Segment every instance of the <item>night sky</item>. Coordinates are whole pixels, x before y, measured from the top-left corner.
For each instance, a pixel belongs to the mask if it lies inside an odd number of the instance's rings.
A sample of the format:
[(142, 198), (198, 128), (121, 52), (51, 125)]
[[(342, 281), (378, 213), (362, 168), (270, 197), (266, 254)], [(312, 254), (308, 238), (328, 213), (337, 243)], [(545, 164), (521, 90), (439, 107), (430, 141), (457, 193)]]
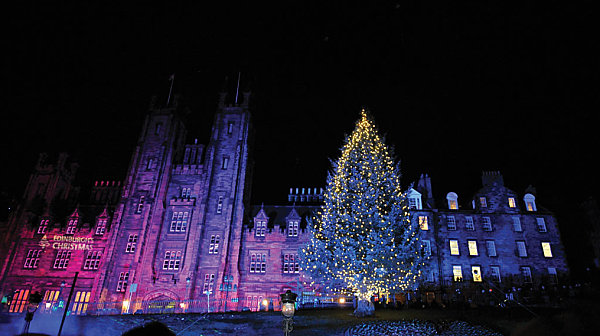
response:
[(393, 144), (402, 167), (404, 187), (424, 173), (429, 173), (439, 203), (448, 191), (456, 191), (465, 204), (481, 184), (482, 170), (501, 170), (507, 186), (521, 194), (529, 184), (537, 188), (538, 204), (557, 213), (567, 245), (572, 244), (581, 232), (569, 229), (578, 225), (571, 214), (588, 196), (599, 197), (598, 165), (593, 159), (598, 153), (598, 56), (593, 13), (587, 4), (547, 3), (540, 7), (526, 2), (516, 5), (499, 1), (440, 2), (406, 1), (374, 1), (359, 5), (333, 1), (281, 1), (275, 8), (249, 1), (242, 5), (207, 5), (196, 0), (181, 4), (167, 3), (155, 7), (98, 4), (30, 3), (14, 8), (7, 19), (10, 34), (4, 42), (2, 143), (3, 156), (1, 192), (20, 197), (40, 151), (54, 154), (65, 150), (80, 162), (79, 182), (86, 190), (94, 179), (122, 180), (152, 95), (164, 104), (169, 90), (169, 75), (175, 74), (174, 91), (183, 95), (183, 102), (191, 108), (189, 139), (207, 143), (219, 91), (225, 86), (233, 95), (238, 75), (241, 71), (241, 87), (253, 90), (253, 120), (256, 133), (253, 203), (284, 203), (289, 187), (323, 187), (330, 158), (338, 158), (344, 135), (350, 133), (362, 107), (369, 108), (389, 144)]

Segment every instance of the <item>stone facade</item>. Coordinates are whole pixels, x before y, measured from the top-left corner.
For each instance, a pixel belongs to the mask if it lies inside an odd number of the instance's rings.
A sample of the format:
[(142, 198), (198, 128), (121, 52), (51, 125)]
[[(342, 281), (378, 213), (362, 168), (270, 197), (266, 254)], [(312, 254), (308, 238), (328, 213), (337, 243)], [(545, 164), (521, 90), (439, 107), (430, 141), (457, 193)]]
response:
[[(31, 291), (43, 291), (48, 311), (61, 305), (77, 271), (75, 306), (69, 307), (76, 313), (105, 310), (109, 312), (160, 311), (202, 311), (210, 305), (212, 311), (277, 309), (280, 294), (290, 289), (299, 294), (301, 303), (314, 301), (320, 291), (319, 284), (311, 284), (299, 268), (298, 251), (310, 238), (308, 221), (317, 211), (323, 199), (323, 188), (291, 188), (287, 205), (248, 206), (251, 177), (251, 126), (247, 92), (240, 104), (225, 104), (226, 96), (221, 95), (208, 144), (186, 143), (187, 131), (181, 116), (186, 112), (176, 105), (165, 108), (150, 108), (134, 150), (124, 183), (100, 180), (93, 186), (90, 200), (84, 206), (77, 202), (78, 189), (71, 186), (77, 165), (67, 166), (67, 156), (61, 154), (56, 165), (48, 165), (42, 156), (28, 185), (22, 203), (9, 220), (2, 261), (2, 296), (15, 293), (10, 309), (19, 312)], [(518, 283), (555, 282), (568, 271), (554, 215), (535, 202), (535, 192), (531, 189), (520, 195), (505, 187), (501, 174), (494, 172), (483, 174), (482, 188), (464, 203), (455, 193), (449, 193), (442, 207), (436, 207), (429, 177), (425, 175), (408, 191), (413, 219), (422, 225), (424, 247), (431, 255), (423, 277), (424, 287), (440, 287), (456, 281), (489, 281)]]

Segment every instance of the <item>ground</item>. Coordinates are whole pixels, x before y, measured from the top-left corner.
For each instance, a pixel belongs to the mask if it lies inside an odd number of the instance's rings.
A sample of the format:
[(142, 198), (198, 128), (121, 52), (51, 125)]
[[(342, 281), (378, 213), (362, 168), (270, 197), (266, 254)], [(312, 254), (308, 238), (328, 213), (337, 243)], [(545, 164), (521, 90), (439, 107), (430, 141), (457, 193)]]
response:
[[(512, 335), (593, 335), (592, 330), (598, 330), (600, 322), (600, 314), (595, 304), (584, 303), (565, 309), (535, 309), (537, 316), (518, 308), (432, 309), (376, 310), (375, 316), (370, 318), (355, 318), (351, 309), (301, 310), (296, 312), (292, 336), (341, 335), (351, 335), (350, 331), (365, 330), (364, 325), (371, 326), (377, 331), (386, 326), (400, 324), (396, 321), (412, 322), (421, 320), (436, 329), (438, 335), (465, 335), (465, 333), (449, 332), (459, 326), (463, 330), (472, 330), (466, 335), (485, 335), (489, 334)], [(195, 314), (133, 315), (67, 317), (62, 336), (118, 336), (134, 328), (156, 321), (166, 325), (177, 335), (242, 335), (246, 336), (261, 335), (282, 335), (282, 315), (278, 312), (217, 313), (207, 315)], [(53, 335), (57, 334), (60, 321), (60, 316), (35, 315), (30, 331)], [(0, 324), (0, 335), (15, 335), (21, 333), (23, 328), (22, 316), (12, 316), (12, 323)], [(459, 325), (455, 321), (467, 322)], [(384, 335), (381, 333), (367, 334), (372, 335)]]

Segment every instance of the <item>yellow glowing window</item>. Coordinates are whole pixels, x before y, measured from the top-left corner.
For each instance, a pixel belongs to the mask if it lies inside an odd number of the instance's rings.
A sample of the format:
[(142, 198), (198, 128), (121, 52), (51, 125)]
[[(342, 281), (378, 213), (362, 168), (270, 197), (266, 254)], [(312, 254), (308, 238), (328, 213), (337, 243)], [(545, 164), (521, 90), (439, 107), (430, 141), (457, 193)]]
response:
[(526, 203), (527, 211), (534, 211), (533, 203), (532, 202), (528, 202)]
[(457, 255), (461, 254), (459, 252), (458, 240), (451, 240), (449, 241), (450, 247), (450, 251), (451, 255)]
[(511, 198), (508, 198), (509, 207), (511, 208), (515, 208), (516, 206), (516, 202), (515, 198), (509, 197)]
[(462, 269), (460, 265), (453, 265), (453, 275), (454, 281), (462, 281)]
[(472, 266), (472, 271), (473, 281), (476, 282), (482, 282), (481, 270), (480, 266)]
[(458, 209), (457, 202), (456, 200), (449, 200), (449, 208), (454, 210)]
[(419, 216), (419, 225), (422, 231), (423, 230), (428, 230), (428, 217), (426, 216)]
[(477, 242), (474, 240), (470, 240), (468, 241), (469, 255), (473, 256), (477, 256), (478, 254), (477, 246)]
[(544, 257), (549, 258), (553, 257), (551, 249), (551, 246), (549, 242), (541, 242), (542, 246)]

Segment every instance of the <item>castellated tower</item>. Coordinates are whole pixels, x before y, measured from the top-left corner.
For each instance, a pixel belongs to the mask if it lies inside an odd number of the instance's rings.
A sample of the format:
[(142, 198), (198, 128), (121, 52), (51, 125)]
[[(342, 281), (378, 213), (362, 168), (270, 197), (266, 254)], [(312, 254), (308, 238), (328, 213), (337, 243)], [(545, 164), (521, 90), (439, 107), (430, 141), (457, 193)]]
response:
[[(179, 107), (151, 108), (148, 114), (132, 157), (121, 200), (115, 215), (112, 244), (107, 252), (110, 257), (104, 279), (99, 279), (103, 289), (98, 296), (98, 301), (111, 302), (129, 302), (121, 309), (132, 312), (142, 307), (146, 301), (206, 300), (208, 292), (211, 300), (235, 302), (239, 272), (237, 268), (242, 222), (249, 180), (247, 176), (248, 138), (250, 119), (247, 93), (242, 104), (225, 105), (225, 94), (222, 94), (214, 119), (209, 146), (197, 143), (185, 144), (186, 132)], [(220, 309), (236, 309), (232, 306)]]

